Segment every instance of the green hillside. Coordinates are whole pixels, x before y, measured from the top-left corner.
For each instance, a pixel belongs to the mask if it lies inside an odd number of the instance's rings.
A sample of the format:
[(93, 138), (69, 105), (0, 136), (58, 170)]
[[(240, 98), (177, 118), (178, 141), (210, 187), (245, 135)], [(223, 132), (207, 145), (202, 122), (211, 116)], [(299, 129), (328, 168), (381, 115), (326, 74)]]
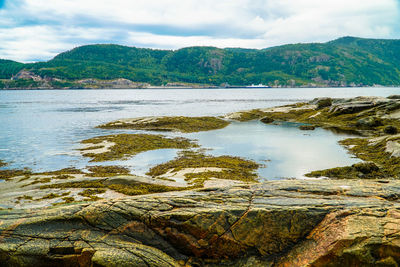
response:
[(9, 60), (4, 60), (0, 59), (0, 79), (8, 79), (10, 78), (14, 75), (18, 73), (21, 69), (23, 69), (25, 65), (24, 64)]
[(219, 85), (226, 82), (232, 85), (243, 85), (263, 83), (273, 86), (340, 86), (357, 85), (361, 86), (380, 85), (400, 85), (400, 40), (365, 39), (350, 37), (345, 37), (326, 43), (296, 44), (280, 46), (261, 50), (233, 48), (223, 49), (211, 47), (190, 47), (177, 50), (163, 50), (145, 49), (115, 45), (91, 45), (79, 47), (67, 52), (60, 54), (50, 61), (30, 64), (24, 64), (4, 60), (0, 61), (0, 78), (4, 79), (9, 78), (21, 69), (25, 69), (43, 77), (48, 77), (71, 81), (89, 78), (105, 80), (121, 78), (158, 85), (175, 82)]

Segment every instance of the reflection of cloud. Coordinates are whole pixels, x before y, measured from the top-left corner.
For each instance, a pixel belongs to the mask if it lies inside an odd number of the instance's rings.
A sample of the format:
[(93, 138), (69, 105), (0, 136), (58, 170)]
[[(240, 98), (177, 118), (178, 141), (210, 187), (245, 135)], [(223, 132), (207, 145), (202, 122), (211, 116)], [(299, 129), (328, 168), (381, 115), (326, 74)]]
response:
[[(338, 144), (339, 140), (347, 136), (337, 136), (326, 130), (320, 129), (311, 132), (307, 135), (296, 127), (287, 127), (258, 124), (254, 122), (231, 125), (221, 130), (194, 134), (191, 137), (198, 139), (200, 145), (214, 148), (218, 146), (218, 150), (210, 151), (210, 153), (220, 155), (225, 154), (239, 156), (258, 161), (262, 164), (266, 164), (267, 168), (258, 170), (263, 177), (269, 178), (284, 177), (292, 177), (301, 178), (304, 174), (314, 170), (350, 165), (358, 161), (349, 156), (345, 149)], [(263, 160), (272, 160), (264, 163)]]
[(49, 59), (57, 53), (78, 45), (93, 43), (116, 43), (141, 47), (146, 46), (156, 48), (176, 48), (195, 45), (211, 45), (221, 47), (243, 47), (262, 48), (287, 43), (322, 41), (330, 40), (340, 36), (351, 35), (366, 37), (397, 37), (396, 27), (398, 19), (398, 4), (396, 0), (328, 0), (324, 1), (314, 0), (216, 0), (137, 0), (133, 1), (121, 0), (0, 0), (0, 58), (8, 57), (19, 60)]

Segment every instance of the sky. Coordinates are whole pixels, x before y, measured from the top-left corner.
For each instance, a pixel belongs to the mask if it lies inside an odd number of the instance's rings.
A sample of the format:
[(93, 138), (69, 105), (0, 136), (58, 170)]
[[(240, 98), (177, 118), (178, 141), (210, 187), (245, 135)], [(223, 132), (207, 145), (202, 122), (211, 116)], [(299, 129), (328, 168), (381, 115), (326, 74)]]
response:
[(228, 47), (263, 48), (291, 43), (325, 42), (344, 36), (396, 39), (400, 38), (400, 0), (178, 0), (0, 0), (0, 58), (25, 62), (44, 61), (50, 59), (59, 53), (82, 45), (102, 43), (109, 43), (140, 47), (163, 49), (177, 49), (189, 46), (214, 46), (222, 48)]

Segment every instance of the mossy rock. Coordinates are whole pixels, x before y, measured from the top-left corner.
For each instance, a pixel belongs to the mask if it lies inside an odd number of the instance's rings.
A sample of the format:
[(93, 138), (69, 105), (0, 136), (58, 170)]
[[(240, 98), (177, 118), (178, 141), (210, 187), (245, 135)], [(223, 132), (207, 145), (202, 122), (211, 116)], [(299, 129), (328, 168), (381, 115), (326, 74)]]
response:
[(244, 181), (245, 182), (255, 182), (258, 176), (255, 172), (260, 166), (259, 164), (253, 161), (231, 156), (219, 156), (217, 157), (195, 152), (186, 152), (173, 160), (156, 166), (150, 169), (147, 174), (148, 176), (158, 177), (163, 175), (170, 171), (177, 172), (184, 169), (209, 168), (218, 168), (220, 171), (208, 171), (192, 173), (186, 173), (185, 176), (189, 182), (198, 186), (202, 186), (205, 180), (213, 178)]
[(368, 174), (379, 170), (379, 168), (375, 163), (371, 162), (362, 162), (354, 164), (351, 166), (356, 170), (364, 174)]
[(320, 109), (331, 106), (332, 104), (332, 99), (330, 98), (322, 98), (318, 99), (316, 103), (317, 105), (317, 109)]
[(298, 129), (307, 131), (311, 130), (315, 130), (316, 128), (315, 126), (311, 125), (302, 125), (298, 127), (300, 128)]
[(274, 122), (274, 119), (269, 117), (262, 117), (264, 118), (260, 119), (260, 121), (266, 124), (269, 124)]
[(398, 133), (398, 131), (397, 127), (390, 125), (388, 126), (386, 126), (383, 131), (384, 131), (385, 134), (388, 134), (393, 135)]
[(384, 125), (383, 124), (382, 119), (381, 119), (377, 117), (368, 117), (360, 119), (356, 122), (357, 127), (364, 128), (373, 128)]
[(89, 139), (82, 141), (83, 144), (92, 144), (96, 146), (101, 143), (109, 143), (114, 144), (100, 153), (94, 153), (89, 150), (83, 151), (83, 156), (92, 158), (91, 162), (97, 162), (115, 160), (124, 159), (142, 152), (160, 149), (184, 149), (196, 147), (198, 146), (194, 142), (188, 139), (180, 137), (170, 138), (161, 135), (143, 134), (118, 134), (116, 135), (102, 136)]
[(230, 124), (229, 122), (220, 118), (207, 116), (201, 117), (190, 117), (178, 116), (176, 117), (152, 117), (132, 119), (121, 120), (113, 122), (98, 126), (99, 128), (108, 129), (129, 129), (140, 130), (163, 131), (174, 131), (186, 133), (214, 130), (224, 128)]

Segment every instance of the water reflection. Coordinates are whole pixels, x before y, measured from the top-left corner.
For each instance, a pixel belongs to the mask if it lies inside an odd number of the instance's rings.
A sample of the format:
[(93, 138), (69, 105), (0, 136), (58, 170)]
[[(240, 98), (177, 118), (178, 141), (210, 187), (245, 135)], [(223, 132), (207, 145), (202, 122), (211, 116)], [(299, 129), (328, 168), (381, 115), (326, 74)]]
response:
[(198, 133), (189, 135), (190, 137), (198, 139), (201, 146), (212, 149), (209, 153), (216, 156), (225, 154), (244, 157), (251, 159), (267, 166), (258, 170), (260, 176), (265, 179), (294, 178), (302, 178), (304, 174), (313, 170), (317, 170), (341, 166), (350, 165), (360, 161), (350, 156), (345, 149), (338, 144), (338, 141), (351, 136), (343, 134), (339, 136), (327, 130), (319, 128), (313, 131), (302, 131), (298, 129), (299, 124), (291, 123), (284, 123), (280, 125), (269, 125), (256, 121), (242, 123), (234, 123), (224, 129), (214, 131)]
[[(207, 153), (215, 156), (226, 155), (238, 156), (250, 159), (266, 166), (257, 170), (262, 179), (303, 178), (305, 174), (313, 170), (317, 170), (341, 166), (350, 165), (360, 161), (350, 156), (345, 149), (338, 144), (338, 141), (351, 136), (347, 135), (336, 135), (330, 131), (319, 128), (313, 131), (302, 131), (298, 129), (299, 124), (291, 123), (283, 123), (280, 125), (267, 125), (257, 121), (239, 123), (235, 122), (224, 129), (183, 135), (184, 136), (191, 139), (197, 139), (202, 148), (208, 149)], [(140, 175), (144, 175), (150, 167), (166, 162), (174, 158), (178, 150), (168, 149), (163, 150), (151, 151), (137, 155), (127, 162), (118, 162), (118, 164), (128, 164), (134, 172)]]

